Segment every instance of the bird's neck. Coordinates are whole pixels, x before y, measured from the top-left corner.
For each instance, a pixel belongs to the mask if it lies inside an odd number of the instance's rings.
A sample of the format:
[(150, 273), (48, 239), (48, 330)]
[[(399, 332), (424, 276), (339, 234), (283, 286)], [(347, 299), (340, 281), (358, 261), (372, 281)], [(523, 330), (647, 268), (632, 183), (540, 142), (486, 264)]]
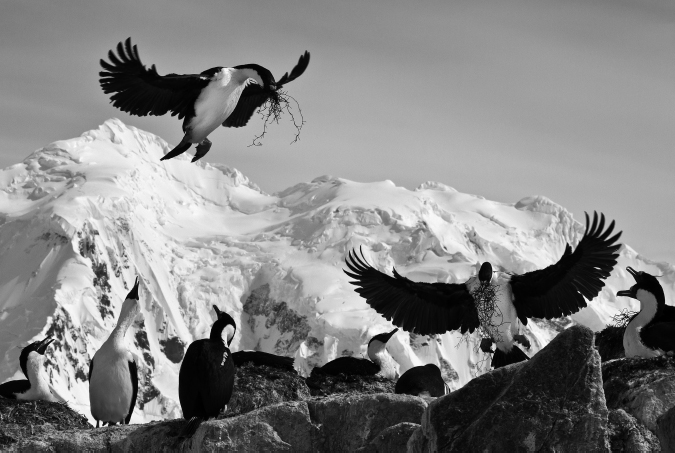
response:
[(31, 394), (35, 394), (40, 395), (42, 399), (53, 401), (56, 401), (50, 391), (46, 373), (44, 369), (44, 356), (35, 353), (36, 357), (30, 357), (27, 364), (27, 376), (31, 386)]
[(371, 361), (380, 367), (380, 374), (389, 379), (396, 379), (396, 368), (394, 358), (386, 351), (386, 345), (378, 341), (372, 341), (368, 347), (368, 355)]
[(640, 336), (640, 331), (653, 320), (658, 310), (658, 301), (652, 294), (644, 291), (639, 291), (637, 296), (640, 303), (640, 312), (630, 321), (625, 330), (623, 340), (625, 355), (628, 357), (651, 357), (660, 355), (660, 353), (651, 349), (644, 345)]
[(115, 345), (122, 345), (123, 343), (124, 337), (128, 329), (133, 322), (134, 319), (139, 310), (138, 309), (137, 301), (128, 299), (123, 304), (117, 324), (111, 333), (109, 340), (111, 342)]

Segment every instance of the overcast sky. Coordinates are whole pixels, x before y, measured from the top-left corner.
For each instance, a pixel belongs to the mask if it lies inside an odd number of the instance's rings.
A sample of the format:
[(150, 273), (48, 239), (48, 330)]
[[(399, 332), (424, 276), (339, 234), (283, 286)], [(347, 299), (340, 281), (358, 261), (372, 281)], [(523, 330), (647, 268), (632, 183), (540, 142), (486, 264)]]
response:
[(623, 240), (649, 259), (675, 261), (675, 2), (669, 0), (446, 0), (435, 2), (383, 0), (361, 1), (135, 1), (0, 0), (0, 168), (19, 162), (36, 149), (56, 140), (75, 137), (112, 117), (159, 135), (173, 145), (182, 138), (181, 121), (170, 116), (135, 118), (112, 107), (98, 85), (99, 60), (120, 41), (131, 36), (145, 65), (157, 64), (159, 73), (197, 73), (211, 67), (255, 63), (268, 67), (277, 78), (292, 68), (303, 51), (311, 51), (311, 63), (303, 76), (285, 87), (301, 106), (306, 123), (296, 144), (289, 144), (296, 135), (288, 117), (270, 128), (261, 147), (246, 147), (263, 128), (259, 118), (238, 130), (221, 128), (210, 136), (214, 144), (205, 160), (235, 167), (269, 193), (327, 174), (364, 182), (388, 179), (411, 190), (426, 181), (439, 181), (462, 191), (509, 203), (531, 195), (545, 195), (569, 209), (583, 223), (583, 211), (602, 211), (624, 231)]

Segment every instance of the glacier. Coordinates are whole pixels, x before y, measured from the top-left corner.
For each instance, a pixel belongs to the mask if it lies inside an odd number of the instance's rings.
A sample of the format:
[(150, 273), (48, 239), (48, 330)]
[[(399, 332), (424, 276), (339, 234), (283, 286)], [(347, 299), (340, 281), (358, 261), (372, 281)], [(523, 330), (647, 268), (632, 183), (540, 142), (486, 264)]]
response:
[[(0, 382), (22, 376), (17, 359), (23, 346), (48, 334), (56, 339), (47, 353), (48, 374), (53, 393), (89, 417), (87, 375), (90, 359), (115, 325), (123, 299), (138, 275), (140, 279), (141, 313), (125, 338), (138, 363), (140, 379), (139, 399), (131, 423), (179, 417), (178, 374), (183, 350), (192, 340), (207, 337), (214, 318), (212, 304), (229, 312), (239, 324), (231, 349), (256, 349), (294, 357), (301, 375), (341, 355), (364, 356), (369, 337), (393, 328), (358, 296), (343, 271), (348, 251), (361, 247), (369, 263), (388, 273), (395, 266), (401, 274), (418, 281), (462, 282), (477, 271), (477, 264), (489, 260), (496, 269), (520, 273), (542, 268), (558, 260), (567, 242), (575, 247), (585, 227), (561, 206), (543, 196), (528, 196), (514, 203), (501, 203), (458, 191), (440, 182), (428, 182), (411, 191), (388, 181), (361, 183), (326, 175), (268, 195), (235, 168), (201, 162), (193, 164), (186, 155), (162, 163), (159, 159), (171, 148), (161, 138), (112, 119), (79, 137), (55, 142), (29, 155), (24, 161), (0, 172)], [(649, 260), (623, 244), (618, 263), (601, 294), (580, 312), (558, 321), (531, 320), (525, 330), (531, 344), (530, 357), (566, 327), (578, 323), (600, 331), (620, 309), (638, 310), (638, 301), (614, 296), (634, 283), (625, 266), (659, 275), (669, 302), (675, 294), (675, 265)], [(478, 349), (479, 337), (452, 332), (433, 336), (421, 336), (399, 331), (387, 344), (402, 373), (412, 366), (436, 362), (453, 390), (488, 370), (489, 358)]]

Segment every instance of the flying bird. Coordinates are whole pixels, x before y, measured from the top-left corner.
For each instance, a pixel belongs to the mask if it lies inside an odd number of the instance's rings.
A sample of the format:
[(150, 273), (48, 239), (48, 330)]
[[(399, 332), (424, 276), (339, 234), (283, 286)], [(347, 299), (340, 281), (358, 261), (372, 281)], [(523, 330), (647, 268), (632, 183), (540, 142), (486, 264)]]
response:
[(171, 114), (183, 120), (184, 137), (178, 145), (164, 156), (161, 160), (171, 159), (187, 151), (193, 143), (198, 145), (192, 162), (199, 160), (209, 151), (212, 142), (206, 137), (221, 125), (225, 127), (241, 127), (246, 125), (255, 111), (269, 101), (278, 106), (280, 98), (279, 89), (303, 74), (309, 64), (310, 54), (306, 50), (290, 73), (285, 73), (277, 82), (269, 70), (257, 64), (247, 64), (230, 67), (214, 67), (197, 74), (175, 74), (159, 75), (154, 65), (148, 68), (141, 62), (137, 48), (129, 38), (117, 45), (117, 55), (112, 49), (108, 54), (109, 62), (102, 59), (100, 63), (104, 70), (100, 72), (99, 82), (104, 92), (111, 95), (111, 103), (122, 111), (139, 116)]
[(48, 337), (43, 340), (34, 342), (23, 349), (20, 355), (19, 360), (20, 367), (27, 379), (23, 380), (13, 380), (0, 384), (0, 396), (10, 399), (25, 400), (41, 400), (53, 402), (58, 401), (50, 391), (48, 381), (44, 369), (44, 355), (48, 347), (54, 340)]
[(458, 330), (462, 333), (471, 332), (479, 328), (496, 342), (497, 347), (491, 365), (496, 368), (528, 359), (527, 355), (514, 344), (514, 336), (519, 336), (521, 324), (526, 325), (529, 317), (552, 319), (576, 313), (598, 295), (616, 263), (620, 244), (616, 244), (621, 232), (611, 237), (614, 221), (605, 230), (605, 218), (594, 213), (592, 226), (586, 213), (586, 229), (583, 237), (573, 252), (569, 243), (558, 262), (545, 268), (520, 275), (493, 271), (490, 262), (484, 262), (478, 274), (463, 283), (428, 283), (412, 281), (393, 270), (393, 277), (376, 270), (354, 252), (350, 251), (345, 273), (356, 281), (351, 282), (369, 305), (391, 322), (407, 331), (423, 335), (440, 334), (452, 330)]
[(96, 420), (98, 429), (100, 421), (109, 425), (119, 423), (129, 424), (136, 403), (138, 391), (138, 378), (137, 365), (133, 356), (124, 343), (124, 336), (140, 310), (138, 290), (140, 281), (136, 278), (134, 286), (126, 297), (122, 305), (117, 323), (109, 337), (95, 354), (91, 362), (89, 372), (89, 396), (92, 416)]
[(188, 438), (192, 436), (203, 420), (215, 417), (226, 410), (233, 392), (235, 372), (235, 365), (229, 348), (236, 331), (236, 324), (233, 318), (228, 314), (219, 310), (217, 306), (213, 305), (217, 318), (212, 326), (209, 338), (197, 340), (191, 343), (186, 352), (179, 373), (179, 398), (184, 418), (188, 421), (179, 437)]
[(367, 352), (369, 359), (352, 357), (340, 357), (335, 359), (320, 367), (315, 367), (312, 371), (311, 375), (321, 374), (336, 375), (340, 374), (369, 376), (379, 374), (389, 379), (394, 379), (396, 374), (394, 361), (390, 354), (386, 351), (386, 345), (389, 339), (400, 329), (396, 328), (389, 332), (382, 333), (372, 337), (368, 344)]
[(636, 282), (630, 289), (617, 292), (617, 296), (624, 296), (636, 299), (640, 302), (640, 310), (630, 321), (626, 326), (623, 337), (623, 344), (626, 357), (657, 357), (669, 352), (675, 352), (675, 307), (666, 305), (664, 291), (656, 278), (647, 272), (637, 271), (630, 267), (626, 267), (627, 271), (632, 275)]

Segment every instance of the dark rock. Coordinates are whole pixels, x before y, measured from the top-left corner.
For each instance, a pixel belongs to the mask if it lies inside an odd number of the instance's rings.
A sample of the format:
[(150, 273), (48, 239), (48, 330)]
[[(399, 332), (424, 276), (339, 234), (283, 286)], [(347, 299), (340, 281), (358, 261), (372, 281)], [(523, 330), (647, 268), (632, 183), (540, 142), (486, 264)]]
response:
[(421, 426), (417, 423), (403, 422), (385, 429), (378, 435), (365, 447), (360, 450), (360, 452), (377, 453), (403, 453), (407, 452), (407, 443), (412, 434)]
[(665, 412), (657, 421), (657, 434), (662, 450), (666, 452), (675, 452), (675, 407)]
[(307, 401), (312, 422), (321, 426), (321, 436), (315, 448), (320, 451), (339, 452), (351, 452), (366, 447), (381, 433), (386, 429), (404, 422), (413, 423), (419, 423), (427, 405), (423, 399), (407, 395), (385, 394), (373, 395), (336, 395), (323, 399), (318, 399)]
[(379, 375), (363, 376), (350, 375), (346, 374), (330, 375), (313, 372), (306, 380), (306, 382), (312, 396), (326, 396), (336, 394), (365, 394), (388, 393), (394, 393), (395, 387), (395, 382)]
[(231, 417), (243, 414), (259, 408), (283, 402), (306, 400), (310, 398), (310, 393), (304, 379), (294, 371), (289, 371), (264, 365), (256, 365), (250, 362), (236, 368), (234, 390), (225, 417)]
[(168, 359), (172, 362), (177, 364), (181, 362), (184, 356), (185, 352), (185, 345), (180, 338), (176, 337), (172, 337), (166, 340), (160, 340), (159, 343), (162, 351)]
[[(431, 403), (422, 420), (423, 437), (415, 433), (409, 444), (411, 451), (606, 451), (609, 447), (607, 432), (608, 414), (602, 387), (600, 357), (594, 346), (594, 333), (583, 326), (573, 326), (561, 333), (548, 345), (528, 361), (504, 367), (476, 378), (460, 389)], [(428, 441), (426, 448), (420, 445)]]
[(660, 443), (657, 437), (642, 424), (629, 414), (622, 409), (616, 409), (610, 411), (608, 416), (611, 452), (649, 452), (661, 450)]
[(664, 356), (656, 358), (627, 358), (614, 360), (603, 364), (602, 369), (606, 401), (608, 409), (623, 409), (634, 417), (654, 433), (657, 431), (657, 419), (675, 405), (675, 359)]

